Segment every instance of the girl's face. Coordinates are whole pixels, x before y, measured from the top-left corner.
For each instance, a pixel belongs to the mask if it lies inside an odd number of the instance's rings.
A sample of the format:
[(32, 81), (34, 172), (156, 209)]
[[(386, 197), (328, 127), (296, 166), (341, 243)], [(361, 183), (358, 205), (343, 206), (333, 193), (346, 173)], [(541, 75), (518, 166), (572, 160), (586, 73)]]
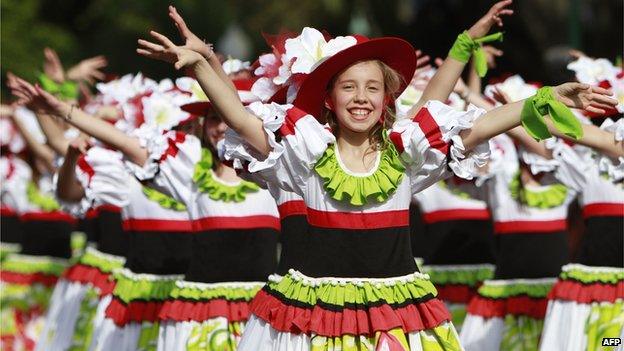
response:
[(228, 126), (219, 118), (206, 118), (204, 122), (204, 135), (205, 141), (209, 142), (216, 147), (217, 143), (224, 138), (224, 134)]
[(382, 71), (378, 64), (374, 61), (365, 61), (353, 65), (348, 68), (337, 77), (325, 103), (325, 107), (333, 111), (340, 128), (346, 128), (352, 132), (359, 133), (368, 132), (380, 119), (385, 106), (385, 97), (384, 80)]

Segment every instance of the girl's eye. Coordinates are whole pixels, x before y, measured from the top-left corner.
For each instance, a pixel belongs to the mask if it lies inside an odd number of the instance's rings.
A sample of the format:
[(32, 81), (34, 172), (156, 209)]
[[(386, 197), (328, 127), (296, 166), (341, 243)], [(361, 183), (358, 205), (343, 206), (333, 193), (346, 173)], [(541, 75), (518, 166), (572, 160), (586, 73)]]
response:
[(379, 90), (379, 88), (375, 86), (370, 86), (368, 89), (371, 91), (375, 92)]
[(343, 88), (343, 89), (348, 90), (350, 90), (354, 88), (354, 86), (349, 84), (348, 85), (344, 85)]

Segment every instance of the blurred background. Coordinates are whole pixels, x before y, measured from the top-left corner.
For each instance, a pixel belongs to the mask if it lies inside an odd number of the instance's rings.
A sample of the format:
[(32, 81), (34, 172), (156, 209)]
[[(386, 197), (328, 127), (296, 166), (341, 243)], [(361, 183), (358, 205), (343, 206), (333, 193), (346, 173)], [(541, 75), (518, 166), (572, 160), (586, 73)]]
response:
[[(136, 39), (147, 36), (148, 30), (153, 29), (177, 39), (177, 32), (167, 16), (167, 5), (174, 4), (193, 32), (207, 41), (215, 43), (218, 50), (233, 57), (252, 60), (267, 49), (261, 32), (276, 34), (282, 30), (299, 31), (304, 25), (324, 29), (334, 36), (357, 32), (370, 36), (400, 36), (433, 57), (446, 55), (457, 34), (475, 22), (495, 1), (489, 0), (244, 0), (184, 0), (178, 1), (145, 0), (2, 0), (0, 16), (0, 64), (3, 83), (8, 70), (32, 80), (41, 69), (44, 46), (57, 50), (64, 65), (68, 67), (87, 57), (102, 54), (109, 59), (108, 73), (121, 74), (141, 71), (154, 79), (175, 75), (169, 65), (135, 55)], [(516, 15), (505, 19), (505, 41), (496, 45), (505, 53), (489, 76), (494, 77), (510, 72), (521, 74), (526, 80), (554, 84), (568, 79), (565, 68), (569, 48), (579, 49), (594, 57), (606, 57), (615, 62), (623, 53), (623, 0), (516, 0), (513, 6)], [(8, 96), (3, 86), (3, 99)]]

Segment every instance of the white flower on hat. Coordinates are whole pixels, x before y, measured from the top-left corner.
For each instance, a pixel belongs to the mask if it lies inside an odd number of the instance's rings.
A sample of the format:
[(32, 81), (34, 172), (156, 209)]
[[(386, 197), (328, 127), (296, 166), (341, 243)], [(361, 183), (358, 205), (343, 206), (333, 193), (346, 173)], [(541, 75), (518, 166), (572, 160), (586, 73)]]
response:
[(340, 36), (330, 40), (326, 41), (322, 33), (314, 28), (305, 27), (298, 37), (286, 40), (285, 45), (285, 55), (286, 61), (290, 62), (294, 59), (290, 70), (292, 74), (302, 73), (307, 75), (325, 59), (332, 56), (337, 53), (356, 44), (357, 40), (352, 36)]
[[(510, 97), (512, 101), (519, 101), (528, 98), (532, 96), (537, 92), (538, 88), (534, 85), (526, 83), (523, 78), (519, 75), (515, 75), (506, 79), (504, 82), (493, 85), (486, 86), (484, 93), (486, 96), (493, 99), (494, 94), (497, 88), (504, 92)], [(497, 105), (501, 105), (498, 102)]]
[(608, 60), (603, 58), (595, 59), (584, 57), (580, 57), (579, 59), (568, 64), (567, 68), (575, 72), (576, 77), (579, 82), (594, 85), (598, 84), (602, 81), (607, 80), (614, 80), (620, 71), (617, 67), (616, 67)]
[(167, 94), (155, 92), (149, 96), (142, 98), (143, 112), (144, 119), (146, 124), (154, 125), (161, 130), (169, 130), (190, 117), (190, 114), (180, 109), (180, 106), (189, 102), (189, 96), (185, 94), (173, 92)]
[(236, 73), (244, 70), (248, 70), (252, 67), (249, 61), (242, 61), (238, 59), (230, 58), (228, 60), (224, 61), (222, 65), (223, 69), (227, 75)]

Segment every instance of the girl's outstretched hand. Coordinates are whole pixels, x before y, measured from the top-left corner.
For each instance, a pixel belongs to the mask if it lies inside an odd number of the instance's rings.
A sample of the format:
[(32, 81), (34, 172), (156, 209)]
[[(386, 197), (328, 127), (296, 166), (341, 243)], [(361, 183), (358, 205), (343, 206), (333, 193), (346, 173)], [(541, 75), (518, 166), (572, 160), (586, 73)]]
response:
[(18, 98), (17, 103), (22, 105), (26, 105), (29, 109), (39, 113), (47, 113), (55, 115), (61, 115), (65, 104), (53, 95), (43, 90), (40, 86), (36, 85), (34, 86), (28, 82), (8, 72), (7, 77), (7, 85), (11, 90), (12, 94)]
[(65, 79), (65, 75), (64, 70), (58, 55), (55, 50), (47, 47), (44, 50), (44, 64), (43, 68), (44, 72), (49, 78), (58, 83), (62, 83)]
[(613, 95), (611, 91), (602, 88), (579, 83), (564, 83), (564, 84), (554, 87), (553, 91), (557, 99), (568, 107), (586, 110), (586, 111), (599, 114), (603, 114), (608, 110), (613, 108), (618, 104), (618, 100), (608, 97)]
[(169, 5), (169, 16), (173, 21), (181, 37), (185, 41), (185, 45), (182, 47), (198, 52), (206, 58), (211, 57), (214, 53), (212, 44), (206, 42), (202, 40), (191, 31), (186, 24), (184, 20), (181, 16), (177, 11), (176, 7)]
[(473, 25), (468, 31), (469, 36), (474, 39), (482, 37), (487, 35), (493, 25), (495, 24), (502, 28), (503, 24), (502, 16), (507, 15), (511, 15), (515, 12), (507, 7), (512, 4), (512, 0), (503, 0), (505, 1), (500, 1), (493, 5), (486, 14)]
[(154, 31), (150, 31), (150, 33), (160, 44), (153, 43), (149, 41), (141, 39), (137, 40), (140, 47), (136, 50), (138, 54), (154, 59), (159, 60), (173, 64), (175, 69), (178, 70), (184, 67), (192, 66), (203, 60), (203, 56), (197, 52), (184, 47), (177, 46), (165, 36)]
[(72, 80), (77, 81), (85, 81), (92, 84), (98, 81), (104, 80), (105, 74), (100, 70), (105, 67), (106, 67), (108, 63), (105, 57), (100, 55), (86, 59), (81, 61), (76, 65), (70, 68), (67, 73), (67, 77)]

